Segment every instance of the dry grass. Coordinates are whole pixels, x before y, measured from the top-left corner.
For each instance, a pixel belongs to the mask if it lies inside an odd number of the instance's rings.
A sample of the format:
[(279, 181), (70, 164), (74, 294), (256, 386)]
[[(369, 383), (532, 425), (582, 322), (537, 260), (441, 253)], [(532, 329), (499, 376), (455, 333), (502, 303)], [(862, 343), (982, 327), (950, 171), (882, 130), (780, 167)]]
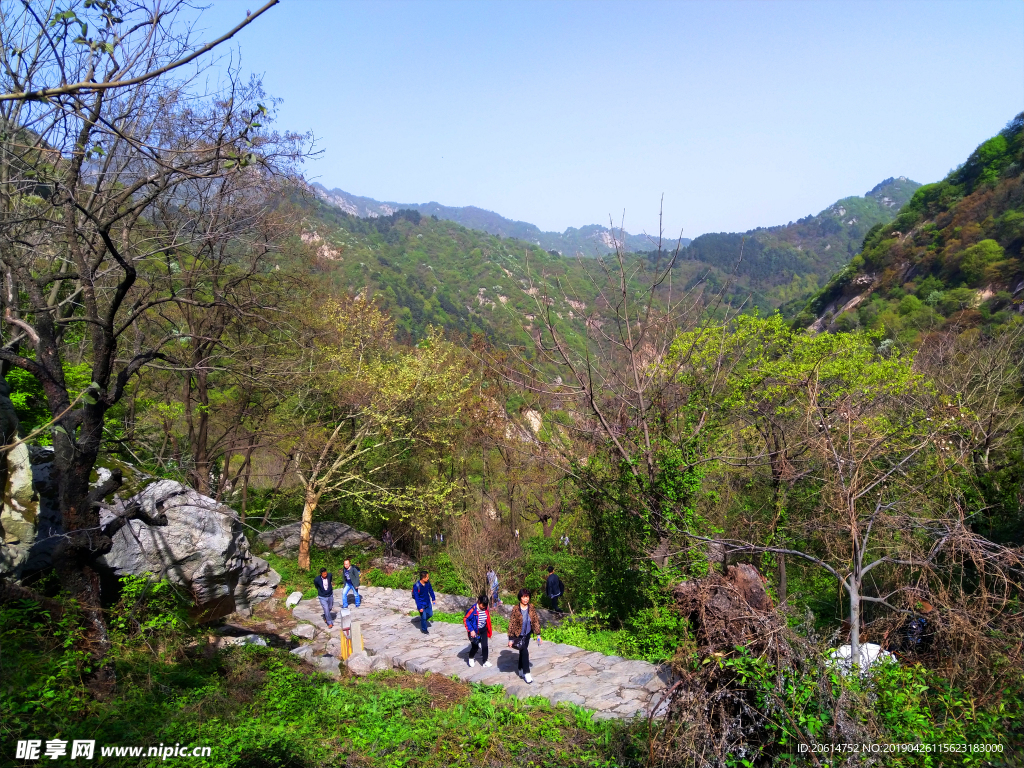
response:
[(426, 689), (431, 696), (431, 709), (447, 709), (468, 699), (471, 693), (470, 687), (464, 683), (442, 675), (431, 675), (425, 678)]
[(404, 689), (424, 689), (430, 697), (430, 709), (447, 709), (468, 699), (472, 692), (468, 685), (443, 675), (433, 674), (424, 674), (403, 673), (380, 678), (380, 682), (390, 687)]

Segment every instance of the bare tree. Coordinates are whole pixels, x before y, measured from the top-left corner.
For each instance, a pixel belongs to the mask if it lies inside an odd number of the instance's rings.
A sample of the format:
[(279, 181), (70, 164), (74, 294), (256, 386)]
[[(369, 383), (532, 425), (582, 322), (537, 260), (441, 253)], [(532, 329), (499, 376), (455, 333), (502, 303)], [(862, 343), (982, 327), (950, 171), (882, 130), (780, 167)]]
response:
[[(173, 60), (165, 63), (147, 62), (151, 40), (174, 22), (182, 9), (190, 9), (185, 2), (171, 2), (164, 6), (129, 5), (108, 0), (90, 3), (83, 0), (69, 5), (58, 11), (54, 3), (23, 4), (19, 10), (5, 8), (1, 11), (3, 28), (15, 46), (11, 53), (12, 57), (31, 62), (26, 68), (8, 68), (8, 92), (0, 93), (0, 101), (47, 101), (130, 88), (161, 77), (196, 60), (228, 40), (281, 0), (272, 0), (254, 13), (247, 12), (245, 19), (224, 35), (204, 45), (183, 51)], [(33, 75), (46, 68), (52, 70), (58, 84), (39, 86)], [(80, 46), (85, 60), (72, 67), (67, 64), (75, 49), (71, 46)]]
[[(244, 86), (230, 79), (222, 91), (203, 94), (196, 79), (174, 79), (165, 74), (127, 88), (99, 89), (43, 100), (14, 99), (0, 102), (0, 258), (4, 328), (0, 357), (5, 366), (19, 366), (39, 380), (54, 421), (54, 468), (65, 537), (55, 562), (63, 584), (77, 598), (88, 620), (90, 647), (96, 659), (96, 682), (112, 679), (113, 669), (103, 661), (109, 646), (101, 605), (99, 579), (92, 562), (111, 545), (99, 527), (98, 504), (122, 483), (118, 474), (90, 490), (89, 478), (102, 446), (106, 415), (124, 397), (131, 379), (153, 360), (175, 361), (177, 334), (150, 335), (141, 325), (144, 319), (172, 305), (213, 306), (232, 302), (230, 294), (182, 295), (166, 274), (201, 250), (210, 233), (205, 211), (195, 207), (187, 189), (205, 185), (213, 195), (230, 188), (239, 177), (268, 180), (289, 172), (307, 150), (299, 137), (273, 135), (259, 123), (268, 113), (258, 81)], [(64, 36), (60, 45), (38, 34), (25, 15), (3, 17), (3, 79), (3, 92), (32, 93), (94, 78), (97, 60), (90, 47)], [(187, 32), (171, 25), (174, 17), (160, 16), (141, 36), (131, 37), (132, 19), (117, 17), (111, 4), (106, 24), (122, 42), (109, 57), (109, 67), (120, 66), (119, 82), (156, 72), (198, 50)], [(91, 368), (91, 384), (78, 407), (63, 370), (70, 350)]]
[[(969, 512), (969, 487), (956, 481), (971, 460), (967, 443), (951, 439), (960, 428), (961, 414), (914, 370), (911, 359), (878, 351), (870, 337), (856, 334), (813, 335), (791, 333), (772, 353), (749, 360), (738, 372), (744, 395), (732, 398), (741, 413), (756, 412), (758, 403), (769, 404), (775, 417), (786, 420), (787, 452), (776, 457), (788, 463), (789, 480), (800, 484), (809, 503), (788, 502), (790, 545), (760, 542), (751, 539), (746, 514), (724, 525), (744, 531), (716, 541), (733, 555), (767, 553), (794, 558), (829, 572), (847, 595), (852, 659), (862, 664), (861, 633), (867, 607), (913, 616), (924, 602), (956, 603), (964, 624), (973, 624), (976, 630), (991, 621), (1021, 583), (1021, 552), (989, 543), (970, 529), (977, 512)], [(977, 575), (974, 587), (954, 589), (957, 574), (967, 568)], [(742, 471), (747, 463), (736, 455), (731, 462)], [(1012, 626), (1021, 618), (1006, 615)], [(774, 450), (769, 441), (758, 450)], [(708, 544), (708, 537), (690, 536)]]
[[(613, 486), (584, 479), (579, 451), (569, 447), (573, 439), (589, 443), (630, 478), (630, 498), (611, 502), (641, 520), (651, 533), (646, 552), (660, 567), (668, 566), (672, 537), (683, 527), (688, 500), (666, 491), (666, 485), (676, 484), (692, 466), (666, 455), (686, 451), (704, 439), (705, 419), (691, 420), (683, 407), (689, 394), (680, 386), (678, 374), (689, 355), (674, 355), (672, 365), (666, 364), (680, 329), (697, 328), (709, 322), (710, 313), (730, 311), (722, 305), (722, 293), (711, 295), (700, 278), (688, 287), (675, 285), (681, 252), (680, 240), (670, 252), (658, 235), (652, 255), (626, 255), (617, 239), (614, 258), (594, 263), (580, 259), (592, 300), (555, 277), (530, 275), (528, 293), (534, 297), (539, 330), (524, 321), (524, 329), (534, 337), (535, 360), (521, 353), (518, 364), (529, 372), (525, 386), (546, 395), (573, 415), (566, 429), (572, 437), (561, 446), (564, 462), (577, 465), (576, 478), (596, 489)], [(555, 308), (563, 302), (583, 313), (584, 333), (564, 323)]]
[(468, 585), (475, 595), (488, 595), (486, 573), (489, 567), (499, 574), (511, 574), (515, 563), (523, 556), (520, 543), (509, 529), (498, 521), (490, 520), (481, 515), (467, 514), (456, 518), (450, 523), (447, 552), (457, 573), (464, 583)]

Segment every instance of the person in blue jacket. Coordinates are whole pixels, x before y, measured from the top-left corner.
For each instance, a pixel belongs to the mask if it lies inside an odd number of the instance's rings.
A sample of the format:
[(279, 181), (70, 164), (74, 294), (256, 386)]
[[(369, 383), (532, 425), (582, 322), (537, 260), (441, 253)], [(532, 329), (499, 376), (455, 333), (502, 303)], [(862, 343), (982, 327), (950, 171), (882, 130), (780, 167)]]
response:
[(420, 570), (419, 579), (413, 586), (412, 595), (420, 615), (421, 627), (422, 634), (428, 634), (428, 622), (433, 614), (432, 605), (436, 600), (435, 594), (429, 580), (429, 572)]

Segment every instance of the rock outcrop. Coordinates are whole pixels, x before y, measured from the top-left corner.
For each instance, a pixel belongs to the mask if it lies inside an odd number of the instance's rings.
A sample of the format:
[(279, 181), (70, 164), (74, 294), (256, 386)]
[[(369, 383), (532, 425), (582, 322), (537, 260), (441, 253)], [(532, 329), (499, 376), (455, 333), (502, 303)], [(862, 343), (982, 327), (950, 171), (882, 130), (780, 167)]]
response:
[[(167, 520), (164, 524), (151, 525), (139, 519), (131, 519), (112, 536), (112, 549), (99, 560), (117, 576), (149, 573), (184, 587), (192, 594), (198, 615), (207, 619), (247, 610), (272, 596), (281, 578), (266, 561), (251, 554), (236, 511), (186, 486), (171, 480), (162, 480), (149, 485), (124, 504), (142, 506), (150, 520)], [(101, 525), (114, 520), (114, 512), (102, 512)]]
[(370, 562), (370, 567), (375, 568), (386, 574), (390, 574), (402, 570), (415, 567), (415, 561), (402, 553), (397, 553), (390, 556), (383, 556), (375, 558)]
[(35, 539), (39, 515), (39, 504), (34, 492), (31, 462), (28, 448), (24, 443), (0, 454), (0, 474), (3, 480), (3, 505), (0, 511), (0, 574), (8, 574), (19, 577), (28, 562)]
[[(381, 543), (368, 533), (357, 530), (343, 523), (326, 521), (312, 523), (311, 542), (316, 549), (338, 549), (351, 545), (357, 545), (369, 548), (378, 547)], [(284, 556), (292, 555), (298, 552), (299, 547), (301, 523), (297, 522), (282, 527), (261, 533), (257, 538), (276, 554)]]

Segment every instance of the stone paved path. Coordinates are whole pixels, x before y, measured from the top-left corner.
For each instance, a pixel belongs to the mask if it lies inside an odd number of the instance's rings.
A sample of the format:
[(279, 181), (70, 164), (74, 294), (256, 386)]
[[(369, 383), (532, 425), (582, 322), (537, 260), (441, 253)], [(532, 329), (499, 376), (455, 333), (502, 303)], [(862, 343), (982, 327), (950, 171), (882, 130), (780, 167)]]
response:
[[(430, 672), (456, 676), (468, 682), (503, 685), (508, 693), (521, 698), (541, 695), (553, 703), (568, 701), (595, 711), (598, 717), (628, 717), (647, 714), (669, 683), (670, 671), (649, 663), (596, 653), (568, 645), (531, 640), (530, 649), (533, 684), (526, 684), (515, 673), (519, 653), (507, 647), (507, 635), (496, 630), (490, 640), (490, 668), (467, 666), (467, 656), (470, 646), (463, 625), (434, 622), (427, 637), (420, 632), (419, 619), (408, 614), (414, 608), (410, 591), (373, 587), (361, 587), (362, 604), (357, 610), (350, 597), (351, 619), (360, 623), (365, 648), (373, 662), (373, 669), (398, 668), (413, 672)], [(340, 615), (329, 633), (324, 623), (317, 599), (303, 600), (292, 610), (295, 619), (312, 624), (316, 633), (309, 644), (295, 651), (327, 671), (337, 671), (341, 626)], [(434, 611), (457, 612), (470, 599), (439, 594)], [(335, 589), (335, 614), (340, 610), (340, 589)]]

